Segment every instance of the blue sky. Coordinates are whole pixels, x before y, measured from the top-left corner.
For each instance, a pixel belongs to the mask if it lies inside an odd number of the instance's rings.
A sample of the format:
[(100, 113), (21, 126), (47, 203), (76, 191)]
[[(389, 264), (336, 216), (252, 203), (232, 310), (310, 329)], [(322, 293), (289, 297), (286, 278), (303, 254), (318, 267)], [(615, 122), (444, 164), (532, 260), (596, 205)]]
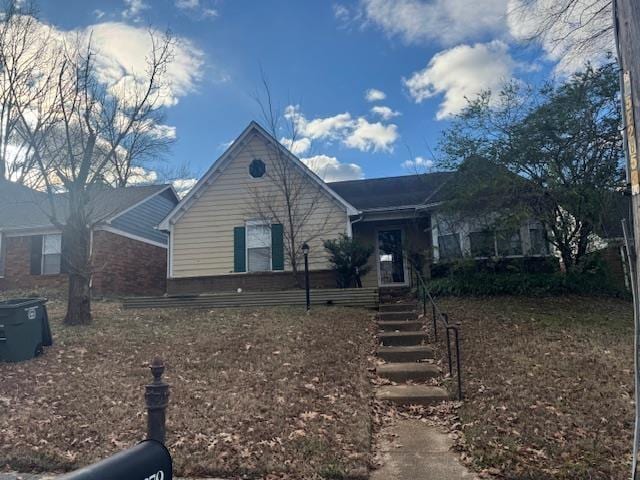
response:
[[(187, 162), (196, 177), (201, 175), (253, 118), (261, 122), (260, 111), (254, 97), (260, 88), (260, 68), (264, 70), (276, 102), (283, 109), (291, 104), (289, 120), (295, 121), (305, 142), (299, 144), (297, 154), (330, 180), (408, 174), (413, 168), (407, 161), (418, 162), (418, 170), (428, 169), (441, 130), (447, 126), (448, 119), (464, 105), (464, 98), (483, 88), (494, 88), (507, 78), (537, 81), (571, 69), (547, 45), (529, 46), (521, 42), (530, 26), (526, 20), (507, 13), (515, 0), (364, 0), (347, 2), (279, 0), (267, 1), (229, 0), (44, 0), (39, 4), (41, 19), (61, 30), (99, 30), (98, 43), (113, 51), (117, 63), (126, 71), (145, 51), (137, 41), (147, 28), (170, 29), (183, 46), (177, 52), (175, 104), (167, 108), (166, 124), (175, 129), (176, 139), (167, 160), (172, 166)], [(370, 89), (379, 90), (370, 102), (365, 96)]]

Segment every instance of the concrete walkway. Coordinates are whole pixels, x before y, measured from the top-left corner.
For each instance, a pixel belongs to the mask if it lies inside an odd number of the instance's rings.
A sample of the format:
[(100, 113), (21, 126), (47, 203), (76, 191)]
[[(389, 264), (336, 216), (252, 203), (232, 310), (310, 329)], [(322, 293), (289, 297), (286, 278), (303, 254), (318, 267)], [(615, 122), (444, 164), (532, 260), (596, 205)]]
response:
[(383, 442), (380, 446), (383, 467), (372, 473), (371, 480), (471, 480), (479, 478), (467, 470), (461, 463), (456, 453), (451, 450), (452, 442), (448, 436), (438, 431), (437, 428), (416, 420), (402, 420), (382, 431)]

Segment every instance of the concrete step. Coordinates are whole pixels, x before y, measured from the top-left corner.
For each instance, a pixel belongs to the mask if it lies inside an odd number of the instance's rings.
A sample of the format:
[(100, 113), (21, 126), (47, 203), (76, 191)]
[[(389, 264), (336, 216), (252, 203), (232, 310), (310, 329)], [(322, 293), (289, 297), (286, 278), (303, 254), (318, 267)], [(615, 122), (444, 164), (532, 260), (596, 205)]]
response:
[(395, 312), (412, 311), (416, 311), (418, 307), (417, 303), (389, 303), (385, 304), (379, 304), (379, 312)]
[(412, 346), (419, 345), (428, 339), (425, 331), (406, 331), (404, 332), (382, 332), (377, 335), (379, 341), (385, 346)]
[(408, 362), (406, 363), (393, 363), (377, 366), (376, 371), (377, 375), (395, 382), (404, 382), (408, 380), (417, 381), (424, 381), (436, 377), (440, 374), (440, 370), (435, 364), (424, 363)]
[(431, 347), (427, 346), (421, 345), (419, 346), (382, 346), (378, 348), (377, 353), (378, 357), (388, 362), (414, 362), (434, 358), (434, 353)]
[(402, 320), (415, 320), (417, 317), (417, 313), (414, 311), (406, 311), (402, 312), (378, 312), (378, 319), (383, 321)]
[(377, 323), (380, 330), (391, 332), (394, 331), (418, 331), (422, 327), (423, 323), (419, 321), (394, 320), (392, 321), (378, 321)]
[(433, 405), (450, 399), (450, 396), (446, 390), (440, 387), (429, 386), (425, 385), (392, 385), (390, 386), (381, 386), (377, 388), (376, 396), (379, 400), (392, 402), (393, 404), (407, 405), (415, 404), (420, 405)]

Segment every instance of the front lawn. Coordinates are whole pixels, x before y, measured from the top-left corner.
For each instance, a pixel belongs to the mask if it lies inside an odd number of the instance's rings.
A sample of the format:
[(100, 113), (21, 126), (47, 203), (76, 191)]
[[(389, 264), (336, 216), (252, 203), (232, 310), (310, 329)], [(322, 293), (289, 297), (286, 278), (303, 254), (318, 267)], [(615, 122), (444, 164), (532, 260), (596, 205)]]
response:
[(478, 469), (498, 473), (501, 479), (629, 479), (634, 414), (633, 389), (633, 316), (631, 303), (620, 300), (572, 296), (547, 298), (503, 297), (478, 299), (447, 298), (438, 302), (442, 310), (450, 314), (451, 321), (462, 321), (464, 375), (466, 399), (459, 411), (467, 451)]
[(167, 443), (173, 454), (176, 474), (198, 476), (275, 475), (279, 478), (340, 478), (344, 475), (365, 476), (369, 461), (371, 437), (371, 391), (367, 371), (367, 357), (372, 350), (371, 313), (359, 309), (315, 308), (309, 316), (302, 309), (209, 310), (122, 310), (117, 302), (94, 302), (94, 323), (88, 327), (65, 327), (60, 323), (64, 308), (59, 300), (48, 304), (55, 345), (35, 360), (14, 364), (0, 364), (0, 466), (23, 471), (69, 470), (100, 459), (143, 439), (145, 428), (143, 385), (151, 380), (146, 364), (157, 354), (167, 361), (166, 381), (171, 385)]

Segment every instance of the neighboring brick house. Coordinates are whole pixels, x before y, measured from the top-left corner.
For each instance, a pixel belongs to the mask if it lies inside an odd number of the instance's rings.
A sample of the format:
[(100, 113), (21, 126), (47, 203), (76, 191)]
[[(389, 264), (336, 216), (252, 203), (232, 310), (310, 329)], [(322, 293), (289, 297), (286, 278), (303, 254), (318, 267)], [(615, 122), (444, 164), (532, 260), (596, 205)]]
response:
[[(166, 287), (167, 247), (168, 240), (166, 234), (157, 230), (156, 226), (175, 206), (179, 200), (170, 184), (119, 188), (100, 187), (95, 189), (87, 209), (93, 226), (91, 238), (91, 257), (93, 272), (91, 283), (93, 292), (98, 295), (131, 294), (162, 294)], [(51, 220), (51, 212), (55, 210), (55, 218), (65, 219), (66, 199), (65, 194), (55, 195), (53, 204), (45, 193), (33, 190), (15, 183), (0, 179), (0, 289), (18, 289), (60, 287), (66, 286), (67, 278), (63, 253), (65, 242), (60, 229)]]

